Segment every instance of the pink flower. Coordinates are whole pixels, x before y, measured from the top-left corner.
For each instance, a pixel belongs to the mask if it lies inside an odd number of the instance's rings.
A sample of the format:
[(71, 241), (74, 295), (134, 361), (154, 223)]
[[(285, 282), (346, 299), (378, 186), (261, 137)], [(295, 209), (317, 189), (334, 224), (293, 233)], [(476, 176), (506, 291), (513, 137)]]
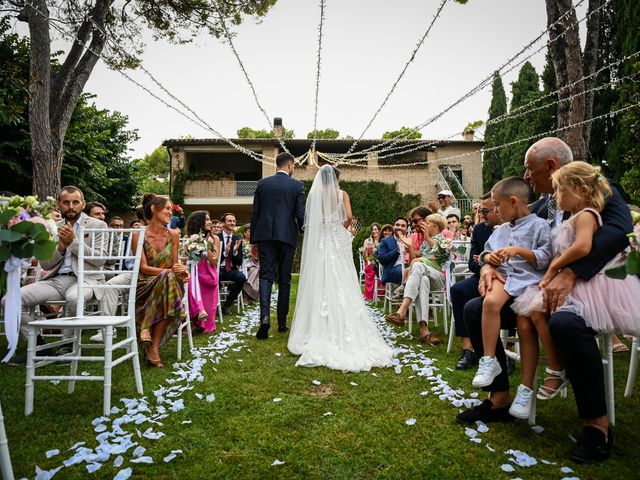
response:
[(453, 233), (451, 231), (447, 230), (443, 230), (441, 233), (444, 237), (448, 239), (452, 239), (453, 237)]

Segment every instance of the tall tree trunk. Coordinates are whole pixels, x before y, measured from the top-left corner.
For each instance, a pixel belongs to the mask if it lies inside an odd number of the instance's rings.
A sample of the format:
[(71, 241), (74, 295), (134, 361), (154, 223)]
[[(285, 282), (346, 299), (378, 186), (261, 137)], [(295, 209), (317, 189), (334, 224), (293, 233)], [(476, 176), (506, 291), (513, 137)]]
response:
[[(594, 84), (591, 79), (583, 80), (583, 76), (593, 73), (596, 69), (600, 12), (591, 15), (587, 23), (587, 40), (584, 55), (581, 50), (577, 17), (571, 0), (546, 0), (548, 27), (562, 18), (549, 32), (553, 41), (550, 46), (550, 50), (556, 75), (557, 87), (563, 89), (559, 94), (557, 126), (561, 130), (558, 135), (570, 146), (576, 160), (587, 160), (589, 156), (588, 150), (591, 127), (591, 123), (581, 123), (592, 118), (593, 102), (593, 94), (585, 94), (585, 90), (592, 88)], [(602, 0), (589, 0), (589, 14), (602, 5)]]
[(60, 189), (64, 139), (74, 110), (86, 83), (106, 43), (106, 17), (114, 0), (98, 0), (77, 31), (75, 40), (59, 72), (54, 74), (51, 67), (51, 40), (49, 30), (49, 11), (44, 0), (31, 0), (25, 7), (18, 18), (29, 23), (31, 52), (30, 77), (29, 125), (31, 138), (31, 152), (33, 164), (33, 190), (41, 199), (50, 196), (56, 197)]

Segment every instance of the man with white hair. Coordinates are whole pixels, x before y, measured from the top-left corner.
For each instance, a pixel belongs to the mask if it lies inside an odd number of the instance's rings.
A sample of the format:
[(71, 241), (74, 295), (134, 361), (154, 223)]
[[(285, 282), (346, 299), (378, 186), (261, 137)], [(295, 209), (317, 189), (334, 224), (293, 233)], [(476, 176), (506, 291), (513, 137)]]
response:
[(460, 209), (452, 206), (453, 198), (454, 198), (453, 193), (449, 190), (442, 190), (437, 194), (439, 205), (440, 203), (441, 208), (436, 212), (446, 218), (451, 214), (455, 214), (460, 220), (461, 214)]
[[(586, 326), (584, 319), (572, 312), (559, 310), (579, 277), (587, 282), (601, 271), (616, 255), (628, 246), (627, 234), (632, 230), (629, 208), (614, 184), (601, 214), (602, 226), (594, 235), (591, 251), (587, 256), (570, 264), (559, 272), (543, 291), (545, 310), (550, 313), (549, 326), (552, 338), (565, 364), (564, 371), (546, 370), (547, 378), (555, 379), (559, 385), (567, 378), (571, 383), (583, 429), (569, 455), (576, 462), (585, 463), (602, 462), (610, 456), (613, 441), (612, 432), (608, 421), (601, 356), (595, 338), (597, 332)], [(568, 145), (557, 137), (546, 137), (533, 144), (526, 153), (524, 164), (525, 170), (524, 179), (531, 184), (535, 192), (544, 195), (530, 207), (531, 212), (548, 221), (551, 226), (558, 225), (569, 216), (569, 212), (559, 212), (553, 196), (552, 173), (573, 160), (573, 155)], [(460, 423), (468, 423), (513, 420), (508, 411), (511, 403), (504, 348), (498, 339), (495, 356), (501, 367), (501, 372), (489, 386), (482, 388), (490, 394), (482, 404), (458, 414), (456, 418)], [(482, 356), (483, 348), (481, 322), (483, 297), (494, 281), (504, 282), (504, 278), (491, 265), (484, 265), (480, 275), (479, 290), (482, 296), (465, 303), (463, 315), (474, 350), (478, 356)], [(515, 324), (515, 316), (508, 306), (501, 311), (502, 328), (512, 328)], [(519, 336), (532, 334), (520, 329)], [(546, 399), (553, 398), (557, 392), (558, 388)]]

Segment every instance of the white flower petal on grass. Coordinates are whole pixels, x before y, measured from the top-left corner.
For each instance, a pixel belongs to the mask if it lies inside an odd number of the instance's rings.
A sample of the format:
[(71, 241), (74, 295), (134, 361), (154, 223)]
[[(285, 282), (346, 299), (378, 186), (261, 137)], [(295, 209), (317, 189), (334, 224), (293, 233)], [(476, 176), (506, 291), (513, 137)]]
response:
[(199, 399), (203, 399), (204, 397), (203, 395), (199, 393), (195, 393), (195, 396)]
[(45, 453), (46, 458), (48, 459), (60, 453), (60, 450), (56, 449), (52, 449), (54, 450), (50, 450)]
[(495, 452), (495, 449), (490, 446), (489, 444), (485, 444), (486, 448), (491, 452)]
[(278, 397), (275, 398), (274, 397), (272, 401), (275, 403), (278, 403), (282, 401), (282, 398)]
[(394, 369), (396, 374), (401, 374), (402, 370), (402, 366), (398, 365), (396, 365)]
[(334, 414), (331, 412), (327, 412), (322, 415), (324, 416), (331, 416)]
[(562, 480), (580, 480), (580, 478), (578, 477), (573, 476), (571, 477), (563, 477)]
[(35, 479), (38, 480), (48, 480), (52, 478), (62, 467), (58, 467), (51, 470), (42, 470), (37, 466), (35, 467), (36, 475)]
[(81, 376), (90, 376), (90, 373), (86, 371), (82, 371), (84, 372), (81, 372)]
[(270, 465), (273, 466), (283, 465), (285, 462), (278, 459), (277, 459)]
[(153, 464), (153, 460), (151, 456), (144, 456), (130, 460), (131, 463), (138, 463)]
[(108, 428), (103, 424), (99, 424), (95, 427), (94, 431), (97, 433), (103, 432)]
[(85, 466), (88, 473), (93, 473), (98, 470), (102, 467), (102, 464), (98, 463), (92, 463)]
[(501, 466), (501, 470), (505, 472), (510, 473), (515, 471), (515, 469), (512, 465), (508, 464), (504, 464), (502, 465)]
[(146, 448), (145, 448), (142, 446), (138, 446), (133, 452), (133, 456), (136, 457), (141, 457), (146, 452)]
[(537, 464), (537, 460), (526, 453), (518, 450), (514, 450), (510, 449), (505, 452), (505, 453), (513, 455), (515, 457), (508, 459), (511, 461), (522, 467), (529, 467)]
[(427, 396), (429, 392), (427, 391), (423, 391), (419, 394), (422, 396)]
[(536, 433), (540, 434), (541, 433), (544, 431), (544, 427), (543, 427), (539, 425), (534, 425), (533, 427), (532, 425), (532, 430)]
[(482, 439), (478, 437), (479, 438), (470, 438), (471, 441), (475, 443), (481, 443), (482, 441)]
[(350, 385), (354, 386), (358, 386), (358, 384), (354, 382), (350, 382)]
[(465, 435), (466, 435), (471, 438), (475, 438), (478, 434), (478, 433), (475, 429), (468, 427), (466, 427), (465, 430)]
[(569, 467), (568, 467), (565, 466), (560, 468), (561, 473), (573, 473), (573, 470)]
[(276, 352), (275, 355), (277, 357), (281, 357), (282, 354), (280, 352)]
[(374, 372), (372, 372), (371, 375), (375, 377), (378, 377), (378, 374)]
[(51, 380), (50, 383), (54, 385), (58, 385), (60, 382), (60, 380)]
[(312, 380), (312, 384), (317, 386), (321, 385), (321, 382), (317, 380)]
[(116, 475), (113, 480), (126, 480), (130, 477), (132, 473), (132, 469), (129, 467), (119, 471)]
[(124, 461), (124, 457), (121, 455), (120, 455), (114, 460), (113, 465), (116, 468), (121, 467)]
[(212, 393), (206, 396), (206, 398), (207, 402), (211, 403), (211, 402), (215, 401), (215, 394)]
[(186, 421), (182, 421), (181, 424), (191, 424), (192, 422), (192, 420), (184, 420)]
[(480, 433), (485, 433), (489, 431), (489, 427), (484, 423), (481, 421), (477, 421), (476, 423), (477, 427), (477, 431)]
[(405, 421), (406, 425), (411, 426), (415, 425), (416, 423), (416, 419), (414, 418), (410, 418)]
[(84, 441), (80, 441), (82, 442), (78, 442), (68, 449), (69, 451), (74, 450), (81, 446), (85, 445), (87, 443)]
[(556, 462), (552, 462), (548, 460), (542, 459), (541, 462), (542, 463), (546, 465), (554, 465), (558, 464)]
[(163, 463), (167, 463), (171, 461), (176, 458), (176, 454), (172, 453), (164, 457), (163, 461), (165, 462)]

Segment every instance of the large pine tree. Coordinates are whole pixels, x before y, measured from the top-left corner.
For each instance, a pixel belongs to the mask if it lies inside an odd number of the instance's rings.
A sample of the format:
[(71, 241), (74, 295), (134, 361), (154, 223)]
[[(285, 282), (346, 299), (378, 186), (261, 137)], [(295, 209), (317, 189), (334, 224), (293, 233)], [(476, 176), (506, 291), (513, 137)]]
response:
[[(485, 133), (485, 147), (488, 148), (502, 144), (504, 142), (505, 134), (504, 130), (505, 122), (491, 123), (491, 121), (507, 113), (507, 99), (502, 80), (498, 72), (495, 71), (492, 86), (492, 99), (488, 113), (489, 117)], [(503, 152), (499, 149), (485, 153), (483, 160), (483, 184), (486, 192), (498, 181), (502, 179), (503, 159)]]

